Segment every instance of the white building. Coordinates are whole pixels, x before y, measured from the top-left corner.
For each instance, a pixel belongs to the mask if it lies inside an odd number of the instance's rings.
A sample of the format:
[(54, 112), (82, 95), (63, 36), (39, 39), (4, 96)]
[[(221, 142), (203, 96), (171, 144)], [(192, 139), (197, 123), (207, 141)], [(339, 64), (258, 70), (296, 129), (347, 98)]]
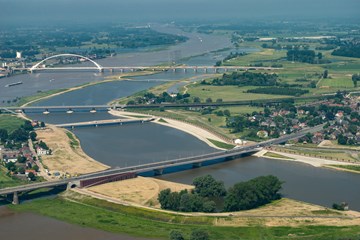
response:
[(46, 150), (40, 147), (38, 147), (37, 146), (36, 151), (38, 155), (39, 156), (44, 155), (48, 155), (49, 154), (49, 150)]
[(20, 52), (16, 52), (16, 59), (21, 59), (22, 57), (22, 53)]

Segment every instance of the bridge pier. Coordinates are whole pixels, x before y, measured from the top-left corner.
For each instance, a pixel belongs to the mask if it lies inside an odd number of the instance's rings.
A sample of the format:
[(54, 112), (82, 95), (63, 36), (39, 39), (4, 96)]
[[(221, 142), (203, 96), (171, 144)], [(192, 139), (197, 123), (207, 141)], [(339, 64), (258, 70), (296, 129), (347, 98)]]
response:
[(165, 169), (162, 168), (160, 169), (154, 169), (154, 172), (156, 176), (162, 175), (163, 174), (163, 170)]
[(12, 204), (14, 205), (18, 205), (19, 203), (18, 193), (16, 192), (14, 192), (13, 195), (13, 199)]
[(196, 162), (198, 163), (193, 163), (192, 166), (194, 168), (198, 168), (202, 166), (202, 162)]

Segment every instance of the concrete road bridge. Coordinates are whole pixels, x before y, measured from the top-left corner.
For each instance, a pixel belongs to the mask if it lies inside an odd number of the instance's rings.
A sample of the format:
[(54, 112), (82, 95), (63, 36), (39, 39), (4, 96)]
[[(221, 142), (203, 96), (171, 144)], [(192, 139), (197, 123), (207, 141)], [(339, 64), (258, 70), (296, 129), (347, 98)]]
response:
[[(242, 71), (253, 70), (277, 70), (283, 68), (264, 67), (242, 66), (189, 66), (185, 65), (165, 66), (118, 66), (106, 67), (102, 66), (94, 60), (84, 56), (76, 54), (64, 53), (66, 54), (59, 54), (48, 57), (42, 60), (35, 64), (31, 67), (27, 68), (13, 68), (14, 71), (25, 71), (32, 72), (48, 70), (95, 70), (99, 72), (103, 72), (106, 70), (112, 72), (116, 70), (122, 72), (147, 71), (181, 71), (185, 72), (190, 71), (197, 72), (199, 71), (205, 73), (216, 73), (221, 72), (244, 70)], [(66, 66), (62, 67), (58, 66), (46, 66), (45, 61), (65, 57), (79, 58), (80, 60), (87, 61), (91, 62), (94, 66)]]
[(273, 104), (280, 103), (286, 101), (292, 102), (295, 100), (302, 100), (325, 99), (330, 96), (323, 96), (313, 95), (315, 96), (279, 98), (271, 99), (245, 100), (235, 101), (229, 101), (205, 103), (172, 103), (150, 104), (127, 105), (125, 104), (99, 105), (79, 105), (57, 106), (41, 106), (7, 107), (0, 107), (0, 110), (2, 110), (13, 113), (18, 113), (22, 112), (27, 113), (37, 113), (41, 112), (45, 113), (58, 112), (64, 112), (73, 113), (78, 111), (81, 112), (86, 112), (106, 111), (112, 109), (128, 109), (151, 108), (157, 108), (161, 107), (166, 108), (176, 108), (199, 107), (209, 107), (232, 106), (236, 106), (247, 105), (256, 103), (263, 104)]
[(117, 179), (120, 175), (125, 174), (135, 175), (146, 172), (154, 171), (156, 175), (162, 174), (164, 169), (184, 165), (191, 164), (195, 167), (201, 167), (202, 163), (213, 160), (221, 159), (230, 160), (245, 154), (250, 154), (258, 151), (263, 147), (264, 147), (285, 142), (289, 140), (297, 139), (304, 136), (308, 133), (312, 133), (323, 129), (323, 124), (312, 128), (308, 128), (293, 134), (286, 135), (276, 139), (273, 139), (250, 145), (236, 148), (229, 150), (221, 151), (195, 156), (151, 163), (127, 167), (115, 168), (98, 172), (83, 175), (76, 177), (61, 180), (44, 182), (19, 186), (0, 189), (0, 195), (13, 195), (13, 204), (19, 204), (18, 195), (19, 192), (27, 192), (41, 188), (65, 186), (71, 187), (82, 186), (81, 181), (90, 181), (94, 184), (96, 184), (98, 178), (101, 183), (106, 182), (106, 179)]
[(155, 120), (155, 118), (146, 118), (142, 119), (114, 119), (100, 120), (83, 122), (67, 123), (61, 124), (57, 124), (54, 126), (65, 128), (73, 128), (71, 129), (82, 127), (96, 127), (103, 126), (120, 125), (132, 123), (141, 123), (150, 122)]

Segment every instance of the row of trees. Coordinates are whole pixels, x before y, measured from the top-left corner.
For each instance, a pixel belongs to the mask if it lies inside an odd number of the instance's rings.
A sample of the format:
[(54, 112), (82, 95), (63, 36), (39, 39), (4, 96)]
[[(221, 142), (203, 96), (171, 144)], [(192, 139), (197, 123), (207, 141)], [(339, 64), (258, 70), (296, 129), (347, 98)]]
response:
[(309, 90), (296, 88), (282, 87), (270, 87), (266, 88), (260, 88), (250, 89), (246, 91), (249, 93), (257, 93), (266, 94), (281, 95), (300, 96), (304, 94), (309, 93)]
[(229, 52), (231, 53), (227, 56), (221, 61), (217, 61), (215, 65), (216, 66), (220, 66), (224, 63), (222, 62), (226, 62), (227, 61), (238, 57), (247, 55), (247, 53), (243, 52)]
[(341, 46), (341, 47), (337, 49), (332, 52), (332, 55), (336, 56), (340, 56), (351, 57), (360, 58), (360, 44), (348, 44), (350, 45)]
[(129, 105), (140, 104), (151, 103), (155, 104), (166, 103), (170, 103), (179, 102), (186, 103), (190, 101), (189, 97), (191, 95), (187, 93), (183, 94), (177, 93), (177, 95), (173, 97), (169, 93), (165, 92), (162, 93), (158, 95), (154, 95), (156, 94), (150, 92), (146, 92), (143, 96), (135, 98), (134, 100), (130, 100), (127, 104)]
[[(210, 238), (208, 233), (204, 230), (200, 229), (196, 229), (191, 232), (189, 240), (207, 240)], [(174, 230), (170, 232), (170, 240), (185, 240), (185, 238), (181, 232), (176, 230)]]
[(214, 212), (216, 209), (215, 201), (223, 203), (223, 208), (219, 211), (235, 211), (255, 208), (270, 202), (281, 197), (279, 193), (282, 183), (277, 177), (270, 175), (255, 178), (246, 182), (241, 182), (236, 184), (226, 192), (223, 182), (215, 180), (212, 176), (207, 175), (193, 179), (193, 183), (195, 187), (191, 192), (185, 190), (178, 192), (173, 192), (169, 189), (162, 190), (158, 195), (158, 199), (161, 205), (161, 208), (175, 211), (190, 212)]
[(213, 85), (220, 86), (227, 85), (248, 86), (275, 86), (277, 83), (278, 76), (275, 74), (260, 73), (246, 72), (241, 73), (237, 72), (234, 72), (230, 74), (223, 74), (222, 78), (217, 78), (213, 79), (210, 83), (204, 80), (200, 83), (206, 85)]
[(287, 60), (290, 61), (302, 62), (307, 63), (312, 63), (310, 64), (317, 63), (321, 63), (321, 61), (323, 58), (322, 54), (320, 51), (317, 55), (314, 50), (308, 50), (292, 49), (287, 52)]

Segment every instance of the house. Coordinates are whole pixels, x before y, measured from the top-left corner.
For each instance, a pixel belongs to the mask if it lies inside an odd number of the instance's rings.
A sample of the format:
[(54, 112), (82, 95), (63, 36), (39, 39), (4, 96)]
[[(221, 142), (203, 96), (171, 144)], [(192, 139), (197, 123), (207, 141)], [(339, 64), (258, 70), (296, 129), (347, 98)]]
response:
[(26, 177), (31, 171), (36, 177), (37, 173), (35, 170), (31, 169), (27, 169), (26, 171), (25, 169), (25, 173)]
[(49, 155), (49, 150), (44, 149), (40, 147), (38, 147), (37, 146), (36, 151), (39, 157), (40, 156), (45, 155)]

